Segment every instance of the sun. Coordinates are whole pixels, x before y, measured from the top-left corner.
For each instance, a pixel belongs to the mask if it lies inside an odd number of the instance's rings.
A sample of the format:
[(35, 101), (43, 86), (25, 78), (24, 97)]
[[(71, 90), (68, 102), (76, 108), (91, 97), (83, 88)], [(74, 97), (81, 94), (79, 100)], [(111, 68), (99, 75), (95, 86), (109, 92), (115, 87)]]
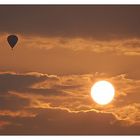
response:
[(115, 90), (113, 86), (110, 82), (106, 81), (99, 81), (97, 82), (92, 86), (91, 91), (91, 96), (92, 98), (97, 104), (102, 105), (106, 105), (110, 103), (113, 99), (115, 95)]

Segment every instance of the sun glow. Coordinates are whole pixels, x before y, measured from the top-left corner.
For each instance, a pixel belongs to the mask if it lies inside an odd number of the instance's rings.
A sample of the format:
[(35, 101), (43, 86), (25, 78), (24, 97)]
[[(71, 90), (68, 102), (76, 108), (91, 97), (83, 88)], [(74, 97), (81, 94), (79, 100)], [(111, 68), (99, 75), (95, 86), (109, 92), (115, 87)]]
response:
[(109, 103), (113, 100), (115, 94), (115, 90), (113, 86), (110, 82), (106, 81), (99, 81), (97, 82), (92, 86), (91, 91), (91, 96), (92, 98), (96, 103), (101, 105), (105, 105)]

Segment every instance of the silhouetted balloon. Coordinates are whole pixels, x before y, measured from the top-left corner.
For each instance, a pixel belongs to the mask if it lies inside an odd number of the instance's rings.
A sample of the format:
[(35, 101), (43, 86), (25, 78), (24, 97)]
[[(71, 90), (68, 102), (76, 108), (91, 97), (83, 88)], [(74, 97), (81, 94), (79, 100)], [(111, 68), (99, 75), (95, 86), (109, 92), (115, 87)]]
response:
[(18, 41), (18, 37), (15, 35), (9, 35), (7, 38), (7, 40), (11, 48), (13, 49), (16, 44)]

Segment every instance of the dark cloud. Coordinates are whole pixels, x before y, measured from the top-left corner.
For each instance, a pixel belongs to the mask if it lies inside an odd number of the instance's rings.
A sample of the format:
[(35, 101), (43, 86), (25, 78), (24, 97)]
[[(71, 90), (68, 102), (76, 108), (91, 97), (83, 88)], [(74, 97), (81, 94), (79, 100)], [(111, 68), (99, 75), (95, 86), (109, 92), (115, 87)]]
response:
[(0, 108), (1, 112), (3, 110), (19, 110), (24, 108), (30, 104), (30, 100), (26, 98), (22, 98), (14, 95), (6, 95), (4, 96), (0, 96)]
[(22, 74), (24, 75), (21, 74), (17, 75), (19, 74), (7, 73), (1, 73), (0, 76), (0, 92), (6, 92), (14, 90), (22, 90), (26, 88), (31, 86), (32, 85), (38, 82), (44, 81), (46, 78), (46, 76), (36, 77), (38, 76), (30, 75), (26, 75)]
[[(60, 96), (60, 94), (64, 96), (68, 94), (62, 92), (62, 89), (69, 88), (74, 88), (74, 86), (60, 86), (56, 84), (54, 87), (48, 88), (49, 87), (43, 88), (32, 88), (33, 85), (41, 82), (46, 81), (46, 84), (50, 82), (50, 81), (54, 81), (55, 84), (55, 81), (60, 80), (56, 77), (44, 75), (43, 74), (41, 75), (37, 74), (37, 75), (33, 73), (25, 74), (2, 73), (0, 75), (0, 93), (1, 95), (8, 94), (9, 91), (19, 92), (25, 94), (36, 94), (40, 95), (49, 96), (53, 95)], [(9, 100), (8, 98), (12, 99), (10, 100), (15, 100), (14, 98), (18, 98), (17, 101), (21, 99), (20, 98), (20, 97), (13, 97), (13, 98), (13, 99), (9, 97), (7, 98), (7, 96), (5, 100)], [(78, 86), (75, 86), (75, 88), (78, 88)], [(3, 98), (2, 96), (1, 98)], [(5, 102), (4, 100), (3, 102)]]
[(118, 6), (114, 5), (106, 6), (101, 5), (95, 6), (96, 5), (84, 6), (66, 6), (62, 5), (58, 6), (59, 5), (51, 6), (46, 5), (38, 6), (23, 6), (19, 5), (13, 6), (2, 6), (1, 4), (0, 11), (0, 17), (1, 21), (0, 25), (1, 29), (1, 32), (9, 32), (13, 33), (17, 32), (23, 34), (37, 34), (49, 36), (89, 36), (97, 38), (107, 38), (109, 39), (115, 36), (119, 37), (140, 36), (139, 26), (140, 22), (139, 18), (140, 14), (140, 6), (127, 6), (123, 5), (123, 6), (118, 5)]
[[(53, 95), (61, 93), (61, 92), (55, 89), (37, 89), (31, 88), (31, 86), (45, 80), (49, 80), (48, 81), (51, 79), (52, 80), (58, 79), (52, 76), (43, 75), (36, 73), (18, 74), (10, 72), (2, 72), (4, 73), (0, 73), (0, 110), (14, 110), (14, 111), (26, 108), (27, 107), (30, 105), (30, 99), (22, 96), (19, 96), (23, 94), (33, 94), (44, 95), (48, 94), (48, 96), (51, 95)], [(22, 94), (18, 95), (14, 94), (13, 93), (14, 92), (18, 92)]]
[(35, 117), (28, 117), (20, 118), (22, 117), (8, 118), (1, 118), (4, 120), (8, 119), (9, 120), (13, 122), (13, 125), (8, 125), (0, 131), (0, 134), (21, 134), (40, 135), (40, 134), (49, 135), (95, 135), (99, 134), (104, 135), (108, 134), (110, 135), (117, 134), (121, 135), (122, 134), (124, 135), (139, 134), (139, 126), (131, 126), (127, 127), (122, 125), (121, 127), (121, 121), (117, 121), (113, 115), (108, 113), (97, 113), (92, 111), (90, 112), (84, 112), (74, 113), (63, 110), (55, 109), (47, 109), (45, 110), (38, 110), (38, 115)]

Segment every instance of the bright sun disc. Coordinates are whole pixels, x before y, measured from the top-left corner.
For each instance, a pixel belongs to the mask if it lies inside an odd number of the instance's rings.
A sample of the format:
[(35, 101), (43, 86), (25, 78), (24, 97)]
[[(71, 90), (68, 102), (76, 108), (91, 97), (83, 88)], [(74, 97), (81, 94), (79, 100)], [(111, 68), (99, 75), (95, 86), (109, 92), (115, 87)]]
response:
[(92, 86), (91, 91), (91, 96), (95, 102), (101, 105), (105, 105), (109, 103), (113, 100), (115, 94), (115, 90), (113, 86), (110, 82), (104, 81), (99, 81), (97, 82)]

